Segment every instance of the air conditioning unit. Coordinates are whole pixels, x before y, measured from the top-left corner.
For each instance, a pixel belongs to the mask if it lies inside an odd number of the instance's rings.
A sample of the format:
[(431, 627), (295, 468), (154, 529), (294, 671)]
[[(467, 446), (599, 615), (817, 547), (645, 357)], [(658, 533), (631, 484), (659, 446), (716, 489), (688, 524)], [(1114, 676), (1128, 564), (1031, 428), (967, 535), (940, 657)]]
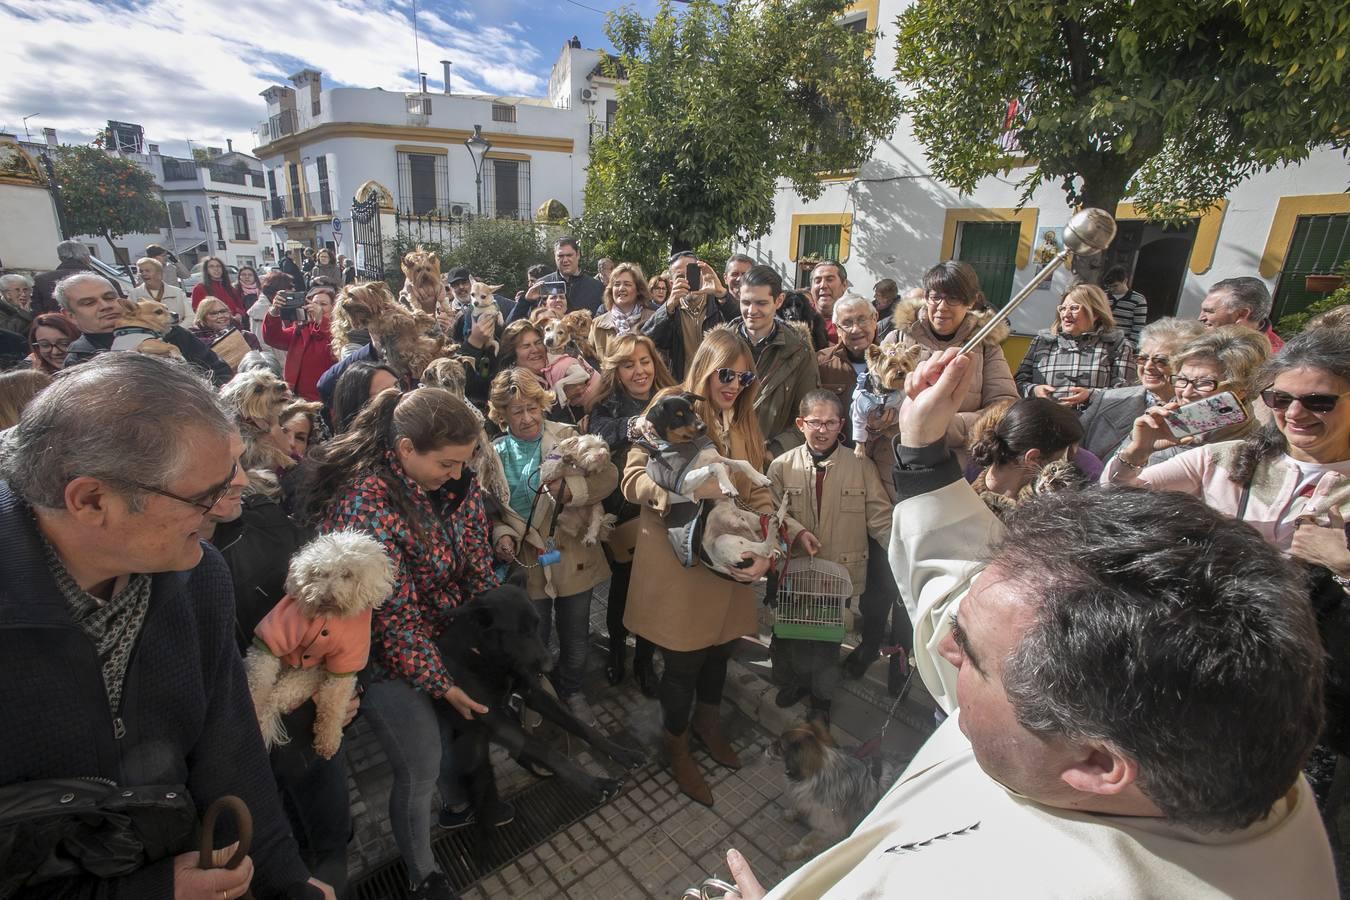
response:
[(450, 208), (450, 216), (453, 218), (460, 218), (464, 217), (467, 211), (463, 205), (453, 204)]
[(596, 102), (596, 91), (590, 88), (583, 88), (580, 92), (580, 98), (582, 102), (591, 103)]

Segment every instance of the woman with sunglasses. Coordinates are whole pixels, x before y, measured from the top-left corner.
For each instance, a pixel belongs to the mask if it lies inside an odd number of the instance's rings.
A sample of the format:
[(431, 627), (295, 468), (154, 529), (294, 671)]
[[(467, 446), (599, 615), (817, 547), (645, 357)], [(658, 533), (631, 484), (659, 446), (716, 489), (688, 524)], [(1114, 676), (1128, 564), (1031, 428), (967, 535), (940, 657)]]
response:
[[(1117, 455), (1133, 460), (1145, 460), (1144, 465), (1149, 466), (1163, 462), (1201, 444), (1215, 444), (1244, 438), (1257, 427), (1250, 404), (1257, 371), (1269, 357), (1269, 343), (1262, 333), (1240, 326), (1223, 326), (1207, 331), (1171, 357), (1175, 373), (1168, 378), (1174, 392), (1172, 399), (1147, 410), (1134, 421), (1129, 437), (1122, 443)], [(1226, 391), (1233, 394), (1249, 413), (1246, 421), (1186, 439), (1184, 443), (1175, 437), (1165, 421), (1165, 416), (1179, 407)]]
[[(629, 450), (621, 484), (624, 498), (641, 508), (633, 567), (643, 575), (631, 584), (623, 625), (662, 649), (664, 671), (658, 693), (662, 711), (665, 745), (674, 777), (684, 795), (711, 807), (713, 795), (689, 749), (691, 730), (719, 765), (735, 769), (742, 763), (720, 729), (720, 707), (728, 661), (737, 638), (757, 631), (756, 599), (751, 585), (768, 571), (769, 559), (753, 556), (733, 580), (716, 574), (697, 562), (686, 569), (677, 558), (668, 534), (667, 514), (672, 510), (672, 495), (647, 474), (648, 452), (636, 443)], [(765, 444), (754, 409), (757, 386), (750, 348), (730, 329), (714, 329), (704, 336), (681, 386), (659, 392), (656, 399), (683, 390), (698, 396), (692, 403), (719, 453), (763, 469)], [(733, 474), (740, 501), (763, 515), (774, 511), (769, 488), (751, 484), (742, 476)], [(721, 498), (718, 487), (710, 482), (694, 492), (694, 499), (713, 500)]]
[[(885, 336), (881, 343), (901, 342), (918, 344), (938, 355), (950, 346), (960, 346), (986, 323), (994, 311), (983, 308), (984, 298), (976, 272), (967, 262), (949, 261), (930, 268), (923, 278), (923, 298), (898, 300), (892, 307), (891, 319), (894, 330)], [(1000, 345), (1010, 332), (1006, 324), (996, 328), (970, 357), (975, 370), (967, 396), (949, 427), (947, 443), (964, 465), (970, 428), (984, 411), (999, 401), (1018, 399), (1018, 394), (1010, 368)], [(893, 413), (879, 433), (891, 437), (896, 431)], [(888, 473), (891, 462), (878, 460), (879, 470)], [(873, 442), (890, 453), (890, 440)]]
[(1101, 459), (1108, 459), (1129, 435), (1135, 419), (1150, 407), (1163, 405), (1173, 399), (1175, 393), (1171, 380), (1174, 370), (1173, 358), (1189, 342), (1205, 334), (1205, 327), (1198, 320), (1169, 317), (1158, 319), (1144, 327), (1140, 334), (1136, 368), (1140, 384), (1109, 389), (1095, 395), (1081, 415), (1081, 423), (1085, 432), (1081, 447)]

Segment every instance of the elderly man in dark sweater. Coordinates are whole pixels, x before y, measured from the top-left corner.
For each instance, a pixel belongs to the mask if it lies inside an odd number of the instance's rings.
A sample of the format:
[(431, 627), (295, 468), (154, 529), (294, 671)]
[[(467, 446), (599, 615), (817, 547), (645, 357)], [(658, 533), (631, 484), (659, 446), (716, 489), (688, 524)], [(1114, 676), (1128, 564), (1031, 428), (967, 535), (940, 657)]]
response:
[(246, 476), (239, 468), (240, 437), (208, 387), (185, 365), (133, 353), (110, 353), (64, 373), (28, 406), (19, 424), (6, 433), (0, 459), (0, 660), (0, 689), (8, 738), (0, 743), (0, 788), (30, 781), (73, 777), (105, 779), (125, 787), (184, 785), (199, 813), (220, 796), (237, 795), (250, 807), (254, 828), (250, 856), (237, 869), (198, 870), (189, 833), (167, 854), (120, 878), (78, 877), (26, 886), (18, 896), (235, 898), (251, 886), (256, 897), (332, 897), (331, 889), (309, 878), (279, 805), (233, 633), (235, 605), (230, 574), (217, 552), (199, 540), (204, 518), (236, 508)]

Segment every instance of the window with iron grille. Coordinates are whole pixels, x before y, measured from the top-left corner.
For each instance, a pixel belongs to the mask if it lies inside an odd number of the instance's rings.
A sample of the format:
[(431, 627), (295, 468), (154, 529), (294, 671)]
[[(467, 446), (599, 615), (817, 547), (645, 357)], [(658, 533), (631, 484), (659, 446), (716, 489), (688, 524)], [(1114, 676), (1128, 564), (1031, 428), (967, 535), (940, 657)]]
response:
[(304, 215), (304, 209), (302, 199), (302, 187), (299, 169), (299, 165), (291, 162), (288, 167), (290, 186), (291, 215), (300, 216)]
[(319, 198), (321, 211), (326, 215), (331, 215), (332, 207), (330, 199), (328, 165), (326, 154), (322, 154), (317, 157), (316, 165), (317, 169)]
[(496, 122), (513, 123), (517, 122), (517, 111), (515, 106), (508, 104), (493, 103), (491, 109), (492, 117), (492, 121)]
[(1276, 321), (1284, 316), (1303, 311), (1311, 304), (1326, 297), (1326, 293), (1306, 291), (1305, 280), (1308, 275), (1335, 274), (1350, 260), (1350, 214), (1298, 216), (1277, 286), (1273, 306), (1272, 318)]
[(962, 222), (960, 226), (957, 259), (969, 263), (977, 273), (981, 289), (987, 301), (995, 308), (1001, 308), (1011, 297), (1020, 229), (1017, 222)]
[(798, 246), (798, 258), (815, 260), (838, 259), (842, 234), (842, 226), (837, 224), (830, 225), (799, 225)]
[(170, 201), (167, 205), (171, 224), (177, 228), (186, 228), (190, 226), (186, 215), (184, 203), (181, 201)]
[(234, 240), (251, 240), (247, 208), (231, 207), (230, 210), (234, 233)]
[(488, 159), (484, 169), (484, 213), (490, 217), (526, 220), (530, 219), (530, 162), (522, 160)]
[(201, 206), (193, 206), (198, 230), (204, 233), (206, 232), (206, 222), (204, 210)]
[(449, 192), (447, 156), (440, 154), (430, 154), (399, 151), (397, 157), (400, 208), (417, 216), (444, 210), (448, 203)]

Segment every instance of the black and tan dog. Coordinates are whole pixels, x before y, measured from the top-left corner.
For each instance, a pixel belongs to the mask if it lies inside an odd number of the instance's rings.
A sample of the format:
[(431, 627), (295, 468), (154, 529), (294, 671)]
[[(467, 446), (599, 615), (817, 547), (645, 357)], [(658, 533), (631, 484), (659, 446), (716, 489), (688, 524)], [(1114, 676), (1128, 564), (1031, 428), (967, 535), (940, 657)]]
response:
[(643, 753), (622, 746), (577, 719), (542, 686), (541, 678), (551, 659), (539, 636), (540, 617), (522, 589), (509, 585), (490, 590), (456, 612), (453, 621), (436, 642), (445, 664), (457, 686), (490, 711), (467, 721), (447, 703), (441, 709), (457, 734), (455, 742), (456, 763), (467, 775), (470, 800), (484, 822), (483, 812), (498, 805), (498, 793), (489, 758), (489, 743), (501, 745), (528, 770), (548, 770), (603, 803), (622, 791), (623, 780), (593, 776), (546, 743), (525, 733), (506, 703), (514, 692), (546, 720), (589, 743), (591, 747), (630, 771), (646, 762)]
[(658, 398), (633, 426), (643, 447), (652, 455), (647, 470), (661, 486), (690, 500), (694, 491), (710, 478), (715, 478), (723, 494), (728, 497), (736, 497), (740, 493), (730, 479), (731, 471), (739, 472), (754, 484), (765, 486), (771, 484), (770, 479), (747, 462), (722, 456), (706, 433), (706, 426), (692, 405), (703, 398), (691, 393), (674, 393)]

